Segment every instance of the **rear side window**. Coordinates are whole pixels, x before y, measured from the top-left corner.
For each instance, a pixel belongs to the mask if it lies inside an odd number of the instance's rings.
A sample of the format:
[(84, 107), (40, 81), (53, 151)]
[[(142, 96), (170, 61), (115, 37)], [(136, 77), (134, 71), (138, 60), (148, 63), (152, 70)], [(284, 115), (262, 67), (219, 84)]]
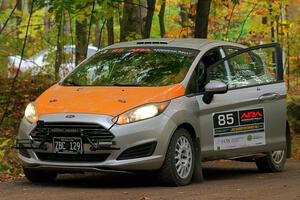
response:
[[(271, 47), (269, 48), (263, 48), (252, 50), (247, 51), (243, 53), (239, 54), (220, 63), (208, 70), (208, 75), (210, 80), (219, 80), (224, 82), (228, 84), (229, 88), (237, 88), (241, 87), (258, 85), (263, 84), (272, 83), (277, 81), (277, 73), (276, 69), (277, 65), (275, 53), (275, 48)], [(216, 74), (220, 74), (217, 77)]]
[(236, 52), (241, 49), (242, 49), (242, 48), (230, 46), (225, 46), (224, 48), (223, 46), (223, 50), (225, 51), (226, 56), (230, 55)]

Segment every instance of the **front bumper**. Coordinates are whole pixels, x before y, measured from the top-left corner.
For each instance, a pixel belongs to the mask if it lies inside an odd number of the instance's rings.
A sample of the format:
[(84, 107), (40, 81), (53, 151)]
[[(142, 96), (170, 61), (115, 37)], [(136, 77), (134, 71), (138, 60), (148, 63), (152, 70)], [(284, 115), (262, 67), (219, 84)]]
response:
[[(19, 153), (19, 157), (22, 161), (24, 166), (30, 168), (41, 168), (54, 170), (71, 171), (92, 171), (115, 170), (121, 171), (144, 170), (154, 170), (158, 169), (162, 166), (168, 145), (171, 137), (177, 126), (168, 116), (161, 114), (153, 118), (125, 125), (114, 125), (111, 120), (112, 116), (89, 114), (80, 114), (72, 113), (75, 117), (71, 119), (64, 117), (68, 114), (58, 114), (44, 115), (40, 116), (40, 120), (43, 120), (45, 123), (50, 122), (57, 122), (92, 123), (96, 123), (108, 130), (114, 135), (113, 142), (113, 149), (107, 150), (102, 150), (90, 151), (91, 144), (84, 144), (83, 147), (84, 154), (110, 154), (103, 162), (74, 161), (70, 162), (61, 160), (59, 161), (47, 161), (39, 159), (37, 152), (52, 153), (51, 143), (44, 143), (50, 147), (46, 150), (36, 149), (26, 149), (30, 158), (26, 157)], [(149, 143), (154, 142), (157, 144), (153, 154), (149, 156), (130, 159), (117, 160), (122, 152), (129, 148)], [(25, 119), (23, 119), (19, 129), (18, 139), (32, 139), (30, 134), (35, 128), (37, 124), (31, 124)]]

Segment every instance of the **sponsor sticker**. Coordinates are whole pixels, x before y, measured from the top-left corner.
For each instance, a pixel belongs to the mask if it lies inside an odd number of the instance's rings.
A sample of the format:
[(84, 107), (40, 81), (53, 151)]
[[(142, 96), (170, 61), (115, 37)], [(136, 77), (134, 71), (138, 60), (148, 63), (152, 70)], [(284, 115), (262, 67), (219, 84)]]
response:
[(221, 113), (213, 113), (214, 138), (214, 150), (224, 150), (233, 149), (252, 146), (265, 145), (265, 133), (264, 112), (264, 108), (258, 108), (254, 109), (244, 110), (225, 112)]

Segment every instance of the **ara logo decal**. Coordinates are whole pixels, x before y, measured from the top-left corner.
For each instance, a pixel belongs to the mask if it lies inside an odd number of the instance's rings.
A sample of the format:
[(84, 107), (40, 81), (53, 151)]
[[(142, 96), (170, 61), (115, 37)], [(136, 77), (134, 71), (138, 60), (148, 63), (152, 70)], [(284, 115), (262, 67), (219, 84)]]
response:
[(264, 113), (263, 108), (261, 108), (257, 109), (245, 110), (239, 111), (240, 120), (240, 124), (242, 125), (247, 124), (259, 123), (263, 123), (264, 121)]
[(252, 118), (261, 117), (264, 115), (262, 113), (258, 111), (256, 112), (250, 111), (252, 112), (243, 113), (243, 116), (242, 114), (241, 119), (248, 118), (246, 119)]

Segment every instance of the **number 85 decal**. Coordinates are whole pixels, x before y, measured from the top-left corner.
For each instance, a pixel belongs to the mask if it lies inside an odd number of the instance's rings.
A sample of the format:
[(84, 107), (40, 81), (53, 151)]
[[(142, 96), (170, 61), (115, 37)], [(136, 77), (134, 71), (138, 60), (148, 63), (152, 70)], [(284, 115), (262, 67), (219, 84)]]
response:
[(239, 125), (238, 118), (238, 112), (236, 111), (231, 112), (219, 113), (213, 115), (214, 128), (225, 127), (230, 127)]

